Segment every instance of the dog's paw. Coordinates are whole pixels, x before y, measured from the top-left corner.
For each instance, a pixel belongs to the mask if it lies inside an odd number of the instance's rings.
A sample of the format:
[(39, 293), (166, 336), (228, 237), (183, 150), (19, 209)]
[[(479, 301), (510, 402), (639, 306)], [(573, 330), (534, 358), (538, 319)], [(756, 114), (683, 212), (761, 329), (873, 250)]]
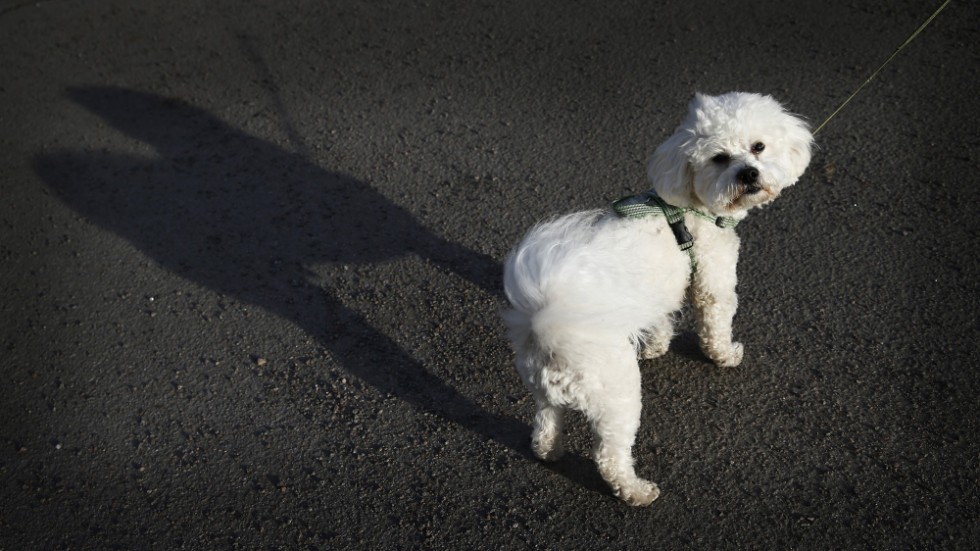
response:
[(551, 439), (536, 439), (532, 440), (532, 449), (535, 455), (543, 461), (552, 462), (556, 461), (564, 455), (564, 448), (560, 438), (553, 438)]
[(736, 367), (742, 362), (744, 354), (744, 347), (742, 343), (738, 342), (732, 342), (730, 346), (724, 347), (717, 347), (706, 352), (710, 359), (719, 367)]
[(659, 487), (655, 483), (641, 479), (636, 479), (634, 483), (619, 489), (618, 496), (631, 506), (648, 506), (659, 497), (660, 493)]
[(651, 360), (659, 357), (665, 354), (669, 348), (669, 341), (662, 343), (648, 343), (644, 345), (639, 354), (640, 359), (647, 360)]
[(670, 330), (661, 329), (650, 330), (642, 341), (639, 354), (639, 358), (643, 360), (655, 359), (663, 355), (668, 351), (673, 334)]

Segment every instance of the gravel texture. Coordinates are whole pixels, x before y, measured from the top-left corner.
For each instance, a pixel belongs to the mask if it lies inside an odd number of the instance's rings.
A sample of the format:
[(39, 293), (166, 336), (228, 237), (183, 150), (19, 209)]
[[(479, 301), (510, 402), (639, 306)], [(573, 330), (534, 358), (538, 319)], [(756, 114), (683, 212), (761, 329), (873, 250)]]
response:
[(659, 483), (663, 495), (648, 509), (631, 509), (611, 496), (589, 460), (589, 430), (578, 417), (569, 424), (569, 455), (553, 466), (537, 462), (529, 452), (530, 401), (518, 378), (498, 320), (501, 262), (528, 225), (553, 214), (598, 206), (644, 188), (644, 160), (675, 126), (693, 92), (756, 91), (772, 94), (817, 125), (938, 5), (939, 1), (811, 2), (401, 2), (0, 0), (0, 433), (0, 549), (973, 549), (980, 538), (980, 352), (978, 113), (980, 3), (955, 2), (819, 135), (816, 157), (798, 185), (744, 222), (736, 337), (747, 345), (742, 367), (722, 370), (706, 362), (690, 332), (681, 332), (665, 357), (643, 364), (644, 417), (635, 452), (639, 473)]

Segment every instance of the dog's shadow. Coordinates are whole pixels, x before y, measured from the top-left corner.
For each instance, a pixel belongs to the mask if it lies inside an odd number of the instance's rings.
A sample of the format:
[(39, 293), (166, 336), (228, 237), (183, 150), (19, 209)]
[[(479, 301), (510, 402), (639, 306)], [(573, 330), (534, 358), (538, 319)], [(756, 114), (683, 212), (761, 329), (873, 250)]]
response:
[(356, 311), (342, 303), (332, 290), (314, 282), (308, 267), (316, 263), (371, 264), (414, 253), (492, 293), (498, 293), (500, 266), (494, 259), (439, 237), (367, 184), (344, 174), (327, 171), (301, 156), (233, 128), (203, 110), (176, 99), (111, 87), (69, 89), (70, 98), (130, 137), (155, 149), (156, 156), (132, 155), (95, 150), (48, 152), (34, 158), (35, 171), (60, 198), (90, 221), (125, 238), (166, 269), (214, 291), (257, 306), (292, 322), (317, 339), (346, 370), (380, 390), (529, 456), (527, 425), (513, 418), (485, 410), (425, 368)]

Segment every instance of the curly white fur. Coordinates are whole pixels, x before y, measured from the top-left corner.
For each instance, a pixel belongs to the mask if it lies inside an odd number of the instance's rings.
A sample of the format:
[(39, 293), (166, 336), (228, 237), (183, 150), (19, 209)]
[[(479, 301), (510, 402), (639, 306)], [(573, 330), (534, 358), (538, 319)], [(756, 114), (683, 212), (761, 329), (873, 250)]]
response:
[[(687, 289), (697, 315), (699, 340), (706, 355), (719, 366), (737, 366), (742, 360), (743, 346), (732, 340), (732, 319), (737, 308), (736, 274), (739, 240), (733, 229), (724, 229), (689, 213), (684, 221), (694, 237), (697, 268), (692, 277), (689, 255), (680, 250), (664, 218), (655, 216), (637, 219), (621, 218), (608, 211), (599, 210), (565, 215), (533, 227), (507, 258), (504, 277), (505, 291), (512, 308), (502, 313), (516, 354), (516, 368), (533, 395), (537, 406), (532, 437), (533, 451), (543, 460), (556, 460), (562, 453), (562, 416), (567, 407), (583, 412), (591, 422), (596, 439), (593, 455), (600, 472), (617, 496), (634, 505), (647, 505), (660, 495), (657, 486), (636, 476), (631, 451), (640, 422), (641, 398), (637, 354), (650, 359), (666, 352), (673, 333), (672, 316), (682, 305)], [(730, 93), (719, 96), (696, 95), (687, 116), (672, 136), (656, 150), (648, 164), (648, 175), (655, 191), (671, 205), (693, 208), (718, 216), (744, 217), (749, 209), (770, 202), (801, 176), (810, 160), (811, 135), (805, 123), (788, 113), (772, 97), (743, 93)]]

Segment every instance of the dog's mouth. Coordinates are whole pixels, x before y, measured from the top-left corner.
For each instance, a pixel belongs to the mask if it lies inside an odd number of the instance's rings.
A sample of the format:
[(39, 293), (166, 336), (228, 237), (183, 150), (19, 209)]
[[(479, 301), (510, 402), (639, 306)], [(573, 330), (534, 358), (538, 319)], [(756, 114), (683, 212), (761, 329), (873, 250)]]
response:
[(758, 183), (746, 184), (739, 183), (734, 185), (732, 192), (732, 198), (726, 207), (729, 211), (754, 206), (768, 202), (775, 198), (775, 193), (769, 188)]

